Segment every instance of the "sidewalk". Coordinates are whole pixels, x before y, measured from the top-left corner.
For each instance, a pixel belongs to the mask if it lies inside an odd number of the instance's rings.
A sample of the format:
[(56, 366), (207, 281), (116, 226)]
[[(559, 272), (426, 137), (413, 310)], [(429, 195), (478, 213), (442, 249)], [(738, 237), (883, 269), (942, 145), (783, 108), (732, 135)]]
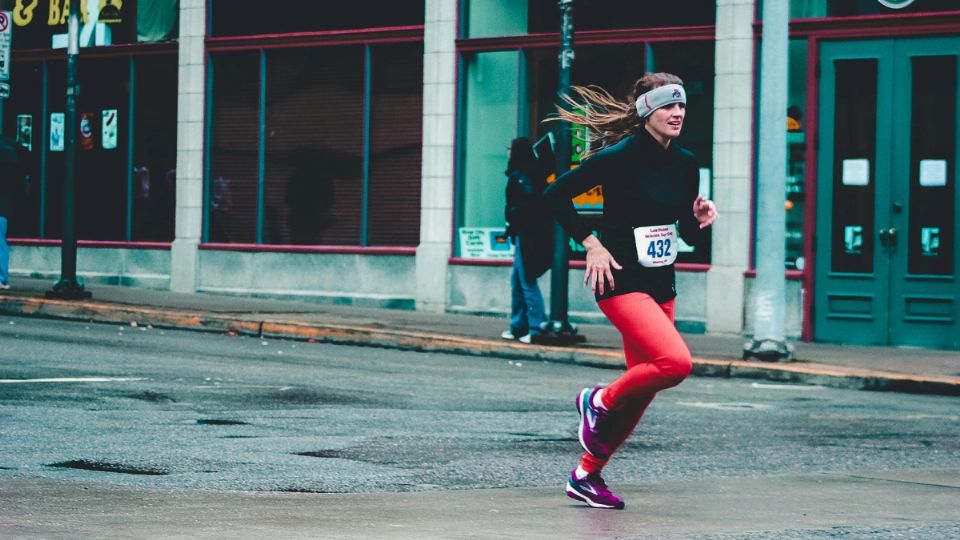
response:
[[(499, 339), (500, 332), (506, 328), (506, 317), (428, 313), (404, 310), (368, 308), (297, 301), (204, 294), (186, 294), (127, 287), (92, 284), (85, 287), (94, 296), (87, 300), (67, 301), (44, 298), (54, 283), (47, 280), (14, 278), (11, 290), (0, 293), (0, 315), (28, 316), (255, 335), (270, 337), (520, 359), (554, 361), (620, 369), (623, 365), (619, 335), (612, 326), (604, 324), (581, 324), (578, 331), (588, 339), (584, 344), (566, 347), (520, 344)], [(694, 357), (694, 375), (732, 377), (846, 388), (960, 396), (960, 352), (909, 348), (847, 346), (802, 342), (794, 344), (796, 360), (789, 363), (745, 362), (740, 359), (745, 340), (743, 336), (684, 334)]]

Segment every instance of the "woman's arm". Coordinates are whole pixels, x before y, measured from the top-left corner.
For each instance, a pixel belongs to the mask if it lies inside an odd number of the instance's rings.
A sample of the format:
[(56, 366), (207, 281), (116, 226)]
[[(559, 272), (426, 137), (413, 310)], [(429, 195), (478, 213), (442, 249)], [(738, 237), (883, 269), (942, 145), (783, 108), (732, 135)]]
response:
[(600, 183), (603, 176), (604, 163), (603, 156), (599, 154), (584, 161), (578, 167), (563, 174), (547, 187), (542, 195), (552, 215), (572, 238), (581, 243), (592, 233), (592, 229), (585, 219), (578, 214), (572, 202), (573, 198)]

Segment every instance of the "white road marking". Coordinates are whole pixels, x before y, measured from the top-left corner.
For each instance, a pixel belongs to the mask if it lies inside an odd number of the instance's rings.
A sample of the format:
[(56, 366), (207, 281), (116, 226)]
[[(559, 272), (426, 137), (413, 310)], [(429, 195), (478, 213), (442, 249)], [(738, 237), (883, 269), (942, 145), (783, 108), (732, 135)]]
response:
[(826, 388), (822, 386), (810, 385), (772, 384), (755, 383), (750, 384), (753, 388), (772, 389), (795, 390), (822, 390)]
[(678, 401), (677, 405), (700, 408), (723, 410), (755, 410), (768, 409), (772, 408), (771, 406), (762, 404), (738, 402), (688, 402)]
[(65, 377), (63, 378), (47, 378), (25, 379), (0, 379), (0, 384), (38, 383), (74, 383), (97, 382), (119, 382), (136, 381), (145, 380), (142, 378), (115, 377)]

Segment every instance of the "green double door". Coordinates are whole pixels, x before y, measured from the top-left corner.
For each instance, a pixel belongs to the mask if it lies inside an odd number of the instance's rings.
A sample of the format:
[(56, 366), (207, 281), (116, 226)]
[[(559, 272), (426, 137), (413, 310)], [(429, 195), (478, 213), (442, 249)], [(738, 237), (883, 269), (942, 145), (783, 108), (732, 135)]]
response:
[(960, 292), (957, 221), (960, 193), (956, 186), (958, 171), (958, 62), (960, 37), (824, 42), (820, 50), (817, 187), (814, 293), (814, 338), (819, 341), (861, 344), (900, 345), (960, 349)]

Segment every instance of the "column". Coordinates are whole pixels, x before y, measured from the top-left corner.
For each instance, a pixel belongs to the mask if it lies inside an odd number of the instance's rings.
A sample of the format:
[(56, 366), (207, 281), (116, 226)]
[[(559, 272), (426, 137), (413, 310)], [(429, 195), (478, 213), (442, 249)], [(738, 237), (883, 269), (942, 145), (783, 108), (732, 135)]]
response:
[(179, 292), (194, 292), (197, 286), (198, 246), (201, 238), (203, 213), (204, 82), (205, 78), (204, 61), (204, 41), (206, 30), (206, 0), (180, 0), (178, 93), (177, 168), (175, 239), (172, 246), (171, 261), (171, 290)]
[(740, 334), (743, 330), (745, 297), (744, 274), (749, 266), (751, 219), (751, 172), (753, 75), (754, 50), (752, 26), (754, 18), (754, 0), (717, 0), (715, 56), (714, 149), (714, 199), (720, 212), (720, 218), (713, 226), (713, 250), (710, 270), (707, 276), (707, 294), (706, 327), (708, 332)]
[(423, 114), (423, 132), (420, 242), (416, 254), (416, 309), (441, 313), (447, 306), (449, 285), (448, 264), (452, 246), (455, 130), (455, 106), (456, 56), (455, 49), (457, 6), (457, 0), (425, 0)]

